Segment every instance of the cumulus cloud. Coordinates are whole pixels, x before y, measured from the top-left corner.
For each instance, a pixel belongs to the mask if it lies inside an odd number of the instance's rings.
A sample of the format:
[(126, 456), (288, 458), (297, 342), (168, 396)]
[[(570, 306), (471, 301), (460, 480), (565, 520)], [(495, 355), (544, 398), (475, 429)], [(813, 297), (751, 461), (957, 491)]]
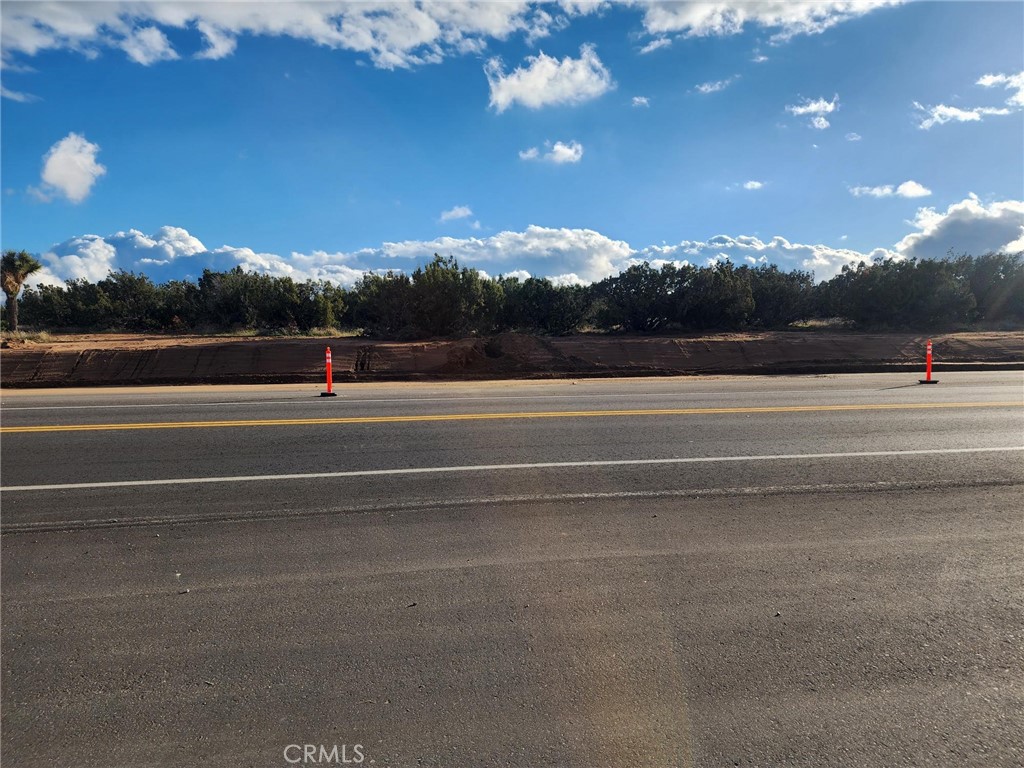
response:
[(867, 196), (879, 198), (890, 197), (917, 198), (931, 195), (932, 191), (914, 180), (909, 180), (897, 185), (885, 185), (872, 187), (860, 186), (850, 188), (851, 194), (858, 197)]
[(722, 91), (739, 78), (739, 75), (730, 76), (732, 77), (717, 81), (710, 81), (699, 84), (695, 86), (695, 90), (702, 94), (709, 94)]
[(238, 3), (131, 2), (127, 0), (97, 3), (3, 3), (2, 8), (2, 43), (5, 59), (14, 54), (32, 55), (50, 49), (70, 49), (94, 56), (102, 48), (119, 48), (143, 65), (178, 57), (163, 30), (198, 31), (205, 46), (196, 56), (215, 60), (232, 54), (240, 36), (283, 36), (330, 48), (348, 50), (367, 55), (376, 66), (390, 69), (436, 62), (451, 54), (479, 53), (489, 40), (505, 40), (517, 32), (536, 40), (567, 24), (567, 17), (583, 10), (549, 14), (541, 4), (524, 0), (496, 3), (369, 3), (350, 0), (327, 0), (318, 2)]
[(1024, 251), (1024, 201), (1006, 201), (984, 204), (972, 193), (968, 198), (950, 205), (943, 213), (929, 207), (919, 209), (913, 223), (919, 230), (904, 237), (895, 247), (896, 253), (908, 258), (942, 258), (951, 250), (957, 253), (981, 254), (992, 251), (1015, 253)]
[(657, 259), (687, 260), (691, 263), (707, 264), (727, 260), (737, 263), (773, 263), (786, 270), (800, 269), (814, 272), (817, 279), (826, 279), (838, 273), (844, 265), (851, 265), (892, 254), (888, 250), (880, 248), (868, 253), (818, 244), (807, 244), (793, 243), (780, 235), (766, 241), (754, 236), (740, 236), (736, 237), (721, 235), (702, 241), (685, 240), (675, 245), (651, 246), (638, 252), (638, 258), (651, 261)]
[(749, 190), (757, 190), (762, 189), (764, 185), (762, 181), (750, 180), (743, 184), (744, 189)]
[(97, 179), (106, 173), (106, 168), (95, 159), (101, 147), (73, 132), (52, 146), (43, 158), (43, 168), (41, 176), (41, 185), (30, 189), (36, 198), (42, 201), (49, 201), (58, 195), (64, 196), (73, 203), (80, 203), (88, 197)]
[(784, 41), (797, 35), (819, 33), (843, 21), (860, 16), (880, 7), (897, 4), (902, 0), (818, 0), (814, 2), (793, 2), (789, 0), (761, 0), (757, 2), (732, 1), (715, 3), (654, 0), (644, 4), (644, 25), (647, 32), (653, 35), (680, 33), (691, 37), (737, 35), (748, 25), (774, 31), (771, 40), (775, 42)]
[(628, 243), (611, 239), (595, 231), (586, 229), (550, 228), (532, 225), (522, 232), (504, 231), (487, 238), (456, 238), (444, 237), (429, 241), (406, 241), (398, 243), (385, 243), (378, 249), (365, 249), (354, 254), (361, 262), (402, 259), (417, 261), (428, 258), (434, 253), (451, 254), (464, 263), (472, 265), (495, 265), (496, 270), (505, 265), (514, 268), (523, 268), (523, 262), (534, 262), (545, 265), (541, 273), (575, 273), (584, 280), (592, 281), (617, 272), (617, 266), (632, 255), (632, 250)]
[[(120, 48), (134, 60), (146, 64), (178, 57), (164, 31), (197, 32), (204, 46), (196, 57), (216, 59), (231, 55), (243, 36), (280, 36), (367, 55), (376, 66), (388, 69), (438, 62), (448, 55), (482, 52), (490, 40), (502, 41), (521, 33), (529, 44), (567, 26), (571, 18), (600, 11), (612, 2), (565, 0), (555, 5), (527, 0), (455, 3), (429, 0), (415, 3), (381, 3), (350, 0), (262, 3), (111, 0), (97, 3), (3, 3), (0, 7), (4, 59), (16, 54), (33, 55), (45, 50), (68, 49), (94, 56), (103, 48)], [(645, 31), (654, 38), (639, 50), (644, 54), (671, 45), (671, 35), (701, 36), (737, 34), (749, 25), (773, 32), (770, 41), (779, 42), (800, 34), (816, 34), (841, 22), (902, 0), (817, 0), (801, 4), (782, 0), (731, 0), (715, 3), (689, 1), (622, 0), (622, 6), (640, 11)]]
[(751, 57), (751, 62), (761, 64), (759, 63), (764, 63), (768, 61), (769, 57), (760, 53), (756, 53)]
[(582, 158), (584, 151), (583, 145), (574, 140), (566, 144), (561, 141), (557, 141), (552, 145), (548, 142), (544, 145), (550, 148), (543, 155), (537, 147), (531, 147), (518, 153), (521, 160), (541, 160), (555, 164), (578, 163)]
[(566, 144), (558, 140), (544, 156), (544, 159), (557, 164), (572, 163), (578, 163), (581, 159), (583, 155), (583, 146), (576, 141), (572, 141)]
[(814, 128), (821, 130), (828, 128), (831, 124), (825, 115), (833, 113), (838, 107), (838, 95), (835, 95), (831, 101), (821, 98), (815, 100), (805, 99), (801, 104), (787, 105), (785, 109), (795, 116), (810, 116), (809, 124)]
[(286, 256), (230, 245), (210, 249), (184, 229), (166, 226), (150, 236), (133, 229), (107, 236), (83, 235), (54, 246), (41, 256), (53, 276), (62, 280), (84, 278), (94, 281), (104, 278), (110, 271), (119, 269), (145, 273), (158, 280), (184, 275), (198, 276), (204, 268), (224, 270), (239, 266), (248, 270), (297, 279), (328, 280), (349, 287), (364, 274), (395, 269), (403, 271), (429, 260), (436, 253), (455, 256), (463, 264), (505, 274), (575, 275), (578, 281), (590, 282), (617, 273), (634, 252), (627, 242), (614, 240), (592, 230), (529, 226), (522, 232), (504, 231), (492, 236), (387, 242), (379, 246), (348, 252), (313, 251), (307, 254), (294, 252)]
[(206, 47), (196, 54), (196, 58), (215, 60), (225, 58), (233, 54), (237, 46), (237, 38), (231, 33), (219, 27), (204, 20), (197, 21), (197, 27), (205, 39)]
[(858, 134), (854, 132), (849, 132), (844, 137), (847, 141), (854, 142), (862, 141), (862, 137)]
[(1000, 201), (984, 204), (974, 195), (945, 209), (921, 208), (910, 225), (915, 229), (891, 248), (880, 247), (867, 252), (821, 244), (798, 243), (777, 235), (767, 240), (754, 236), (722, 236), (637, 248), (593, 230), (531, 226), (522, 231), (503, 231), (488, 237), (442, 237), (431, 240), (408, 240), (347, 252), (316, 251), (285, 256), (228, 245), (208, 250), (201, 241), (182, 228), (164, 227), (150, 236), (133, 229), (107, 236), (85, 235), (57, 244), (41, 257), (47, 268), (31, 284), (76, 278), (99, 280), (116, 268), (145, 273), (158, 280), (185, 275), (197, 277), (204, 268), (224, 270), (238, 266), (264, 274), (328, 281), (349, 287), (368, 272), (408, 271), (431, 259), (434, 254), (451, 255), (467, 266), (526, 279), (529, 275), (547, 276), (559, 285), (587, 284), (618, 273), (644, 260), (658, 268), (665, 264), (706, 264), (726, 260), (738, 264), (775, 264), (784, 269), (811, 270), (819, 281), (836, 275), (843, 266), (880, 258), (943, 258), (949, 251), (979, 254), (991, 251), (1024, 252), (1024, 201)]
[(648, 97), (640, 96), (634, 96), (631, 102), (633, 107), (649, 107), (649, 101)]
[(473, 213), (470, 207), (465, 205), (459, 205), (445, 211), (440, 214), (440, 222), (446, 222), (452, 220), (467, 218), (473, 215)]
[(527, 64), (507, 74), (500, 58), (491, 58), (484, 67), (490, 89), (490, 104), (500, 114), (516, 102), (532, 110), (551, 105), (573, 105), (597, 98), (615, 86), (610, 73), (601, 61), (592, 45), (583, 45), (580, 49), (580, 58), (574, 59), (569, 56), (559, 60), (542, 53), (526, 58)]
[(517, 279), (521, 281), (524, 281), (531, 278), (531, 273), (525, 270), (514, 270), (509, 272), (503, 273), (504, 277)]
[(111, 271), (119, 268), (117, 250), (114, 245), (97, 235), (84, 235), (76, 237), (54, 246), (50, 251), (42, 255), (43, 260), (53, 274), (61, 280), (82, 278), (94, 282), (103, 279)]
[(174, 50), (165, 34), (155, 27), (145, 27), (140, 29), (133, 30), (122, 42), (122, 48), (131, 59), (145, 66), (161, 61), (173, 60), (180, 57)]
[(352, 264), (353, 255), (315, 251), (309, 254), (294, 252), (286, 257), (271, 253), (258, 252), (248, 247), (222, 246), (211, 250), (184, 228), (164, 226), (151, 235), (132, 229), (105, 236), (85, 235), (59, 243), (40, 256), (47, 271), (31, 283), (60, 283), (67, 280), (83, 278), (93, 282), (103, 279), (112, 271), (122, 270), (145, 274), (158, 282), (188, 276), (195, 279), (206, 269), (228, 270), (240, 265), (246, 270), (303, 280), (326, 280), (350, 287), (369, 270)]

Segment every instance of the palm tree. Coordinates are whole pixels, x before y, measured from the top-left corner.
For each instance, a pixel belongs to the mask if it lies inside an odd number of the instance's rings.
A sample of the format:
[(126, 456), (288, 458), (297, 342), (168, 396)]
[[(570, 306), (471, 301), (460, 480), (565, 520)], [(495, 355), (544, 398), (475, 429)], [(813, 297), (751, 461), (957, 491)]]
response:
[(25, 280), (28, 276), (42, 268), (42, 264), (25, 251), (16, 252), (9, 250), (4, 252), (0, 266), (0, 281), (2, 281), (2, 289), (7, 298), (6, 308), (8, 329), (12, 332), (18, 330), (18, 314), (17, 297)]

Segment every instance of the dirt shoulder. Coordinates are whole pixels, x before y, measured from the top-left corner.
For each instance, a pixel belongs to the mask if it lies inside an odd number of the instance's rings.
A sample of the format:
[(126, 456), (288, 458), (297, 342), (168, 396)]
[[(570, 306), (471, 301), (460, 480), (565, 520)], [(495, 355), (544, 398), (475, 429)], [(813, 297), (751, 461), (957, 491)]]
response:
[[(585, 335), (553, 338), (507, 333), (493, 337), (415, 342), (384, 342), (358, 338), (313, 338), (108, 335), (55, 336), (41, 342), (15, 341), (0, 352), (0, 384), (5, 387), (251, 383), (285, 383), (319, 381), (323, 376), (325, 346), (331, 346), (335, 381), (412, 380), (452, 380), (602, 376), (869, 372), (922, 369), (926, 337), (921, 334), (790, 331), (679, 336), (619, 336)], [(972, 332), (934, 335), (936, 370), (955, 368), (1024, 368), (1024, 332)]]

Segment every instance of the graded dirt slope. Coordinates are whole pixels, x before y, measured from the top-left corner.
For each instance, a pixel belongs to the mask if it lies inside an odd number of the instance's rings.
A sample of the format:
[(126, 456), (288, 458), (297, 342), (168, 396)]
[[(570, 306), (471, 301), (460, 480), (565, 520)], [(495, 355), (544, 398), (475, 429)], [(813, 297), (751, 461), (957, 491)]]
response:
[[(56, 337), (44, 343), (15, 342), (0, 353), (0, 383), (6, 387), (75, 386), (106, 384), (253, 383), (317, 381), (323, 376), (325, 346), (332, 347), (335, 380), (522, 378), (562, 376), (675, 375), (706, 373), (799, 373), (897, 370), (923, 367), (925, 337), (920, 334), (817, 332), (732, 333), (667, 337), (583, 335), (553, 338), (507, 333), (493, 337), (415, 342), (382, 342), (359, 338), (309, 339), (95, 335)], [(936, 366), (1024, 366), (1024, 335), (1018, 332), (979, 332), (934, 335)]]

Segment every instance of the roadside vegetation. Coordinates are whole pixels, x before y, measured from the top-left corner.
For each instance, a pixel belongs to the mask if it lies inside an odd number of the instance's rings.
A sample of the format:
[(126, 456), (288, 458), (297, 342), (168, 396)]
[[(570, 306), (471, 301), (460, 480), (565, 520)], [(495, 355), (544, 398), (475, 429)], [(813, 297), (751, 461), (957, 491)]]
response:
[(42, 264), (25, 251), (5, 251), (0, 259), (0, 285), (6, 298), (4, 321), (4, 326), (12, 332), (17, 332), (19, 327), (18, 296), (23, 284), (28, 277), (42, 268)]
[(737, 267), (727, 261), (704, 267), (640, 264), (590, 286), (556, 286), (546, 279), (488, 278), (443, 256), (411, 273), (368, 274), (349, 290), (324, 282), (303, 282), (242, 271), (206, 272), (197, 280), (155, 284), (143, 275), (117, 271), (101, 281), (72, 280), (62, 287), (43, 285), (26, 289), (19, 300), (22, 324), (37, 331), (107, 331), (332, 335), (339, 329), (361, 329), (365, 335), (399, 340), (466, 335), (485, 335), (510, 330), (544, 334), (566, 334), (581, 331), (652, 333), (810, 327), (825, 321), (858, 329), (941, 330), (1024, 327), (1024, 255), (951, 256), (943, 260), (887, 260), (845, 268), (833, 279), (816, 285), (808, 271), (785, 272), (774, 266)]

